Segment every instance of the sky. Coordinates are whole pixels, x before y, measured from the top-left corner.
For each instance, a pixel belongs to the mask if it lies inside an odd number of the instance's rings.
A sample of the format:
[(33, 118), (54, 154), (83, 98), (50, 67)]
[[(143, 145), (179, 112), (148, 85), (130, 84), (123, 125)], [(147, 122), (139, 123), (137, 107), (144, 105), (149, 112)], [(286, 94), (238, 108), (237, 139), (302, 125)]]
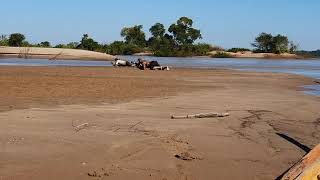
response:
[(123, 27), (129, 27), (135, 25), (143, 25), (146, 33), (155, 22), (161, 22), (167, 27), (176, 21), (179, 17), (186, 16), (194, 20), (194, 27), (200, 29), (203, 36), (202, 42), (218, 45), (226, 48), (239, 47), (251, 48), (250, 44), (259, 33), (264, 32), (287, 35), (289, 39), (300, 45), (300, 49), (307, 50), (313, 50), (320, 49), (320, 0), (213, 0), (112, 0), (1, 0), (0, 7), (0, 34), (9, 34), (17, 32), (25, 34), (28, 41), (34, 43), (44, 41), (48, 41), (53, 44), (66, 43), (73, 41), (79, 41), (84, 33), (88, 33), (92, 38), (101, 43), (109, 43), (115, 40), (122, 40), (120, 32)]

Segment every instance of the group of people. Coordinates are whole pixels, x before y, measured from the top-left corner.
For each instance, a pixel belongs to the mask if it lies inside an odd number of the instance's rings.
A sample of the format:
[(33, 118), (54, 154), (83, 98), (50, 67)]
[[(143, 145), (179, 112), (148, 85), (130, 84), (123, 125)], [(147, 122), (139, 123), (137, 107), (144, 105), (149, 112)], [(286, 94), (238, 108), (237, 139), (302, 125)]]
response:
[(136, 67), (141, 70), (168, 70), (169, 72), (170, 68), (167, 66), (162, 66), (156, 61), (150, 61), (144, 60), (141, 58), (140, 58), (135, 62), (129, 62), (129, 61), (117, 58), (114, 58), (116, 59), (112, 62), (113, 66), (117, 66), (118, 67), (123, 66), (132, 67)]

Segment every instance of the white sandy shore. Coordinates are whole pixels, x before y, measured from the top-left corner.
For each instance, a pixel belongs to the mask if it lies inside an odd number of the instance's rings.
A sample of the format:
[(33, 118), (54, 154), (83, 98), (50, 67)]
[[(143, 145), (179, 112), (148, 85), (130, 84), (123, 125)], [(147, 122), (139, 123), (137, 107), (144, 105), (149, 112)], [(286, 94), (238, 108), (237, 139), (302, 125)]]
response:
[[(246, 52), (239, 52), (235, 53), (231, 52), (224, 52), (227, 53), (232, 57), (235, 58), (251, 58), (268, 59), (299, 59), (303, 58), (295, 54), (285, 53), (281, 54), (267, 53), (255, 53), (248, 51)], [(210, 55), (216, 55), (218, 51), (213, 51), (208, 54)]]
[(110, 61), (114, 59), (115, 58), (114, 56), (102, 53), (90, 51), (74, 49), (50, 48), (46, 48), (26, 47), (8, 47), (0, 46), (0, 56), (7, 57), (27, 58), (46, 59), (50, 59), (54, 60), (58, 59), (71, 60), (105, 60)]

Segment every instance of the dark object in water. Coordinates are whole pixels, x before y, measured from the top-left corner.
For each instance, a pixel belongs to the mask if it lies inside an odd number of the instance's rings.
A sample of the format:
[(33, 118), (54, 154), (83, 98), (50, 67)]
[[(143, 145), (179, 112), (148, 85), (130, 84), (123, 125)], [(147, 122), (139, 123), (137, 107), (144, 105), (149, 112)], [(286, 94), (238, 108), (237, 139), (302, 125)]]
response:
[(156, 61), (152, 61), (149, 63), (149, 67), (148, 68), (152, 70), (154, 70), (155, 67), (159, 67), (161, 65)]

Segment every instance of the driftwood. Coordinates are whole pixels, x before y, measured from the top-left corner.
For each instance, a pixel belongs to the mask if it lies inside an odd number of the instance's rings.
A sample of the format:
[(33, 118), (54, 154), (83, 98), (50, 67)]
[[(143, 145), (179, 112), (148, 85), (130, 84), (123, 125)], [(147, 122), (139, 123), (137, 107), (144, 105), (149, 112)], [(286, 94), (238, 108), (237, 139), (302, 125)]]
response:
[(172, 119), (186, 119), (201, 118), (210, 118), (225, 117), (230, 116), (230, 114), (228, 113), (205, 113), (201, 114), (197, 114), (182, 116), (176, 116), (172, 115), (171, 118)]
[(89, 123), (85, 123), (78, 125), (74, 125), (74, 121), (72, 121), (72, 126), (76, 132), (78, 132), (85, 129), (89, 127)]
[(288, 171), (282, 178), (282, 180), (295, 180), (299, 179), (304, 180), (304, 179), (309, 180), (315, 180), (320, 179), (320, 144), (316, 147), (308, 154), (301, 160)]
[(62, 56), (63, 51), (61, 51), (61, 52), (55, 55), (51, 58), (48, 60), (57, 60), (57, 59), (61, 54)]
[(129, 129), (131, 129), (137, 126), (142, 123), (144, 122), (142, 121), (139, 122), (129, 127)]
[[(125, 128), (129, 131), (128, 132), (130, 132), (130, 130), (134, 128), (143, 123), (143, 121), (141, 121), (132, 125), (128, 128)], [(113, 131), (114, 132), (116, 132), (122, 129), (123, 128), (118, 128)]]
[(89, 127), (89, 123), (86, 123), (79, 125), (75, 127), (75, 131), (78, 132), (88, 127)]

